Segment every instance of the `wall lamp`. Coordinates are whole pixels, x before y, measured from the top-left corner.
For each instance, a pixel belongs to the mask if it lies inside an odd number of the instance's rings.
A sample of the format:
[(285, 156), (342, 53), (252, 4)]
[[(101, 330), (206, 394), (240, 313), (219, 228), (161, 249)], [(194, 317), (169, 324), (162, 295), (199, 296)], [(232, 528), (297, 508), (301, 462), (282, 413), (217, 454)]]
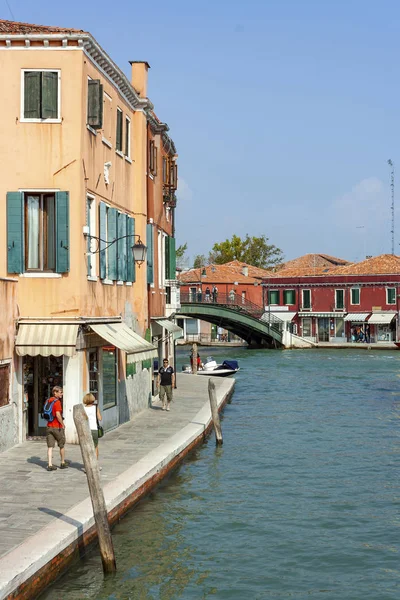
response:
[[(90, 254), (95, 254), (105, 250), (111, 246), (115, 243), (122, 239), (131, 238), (137, 239), (131, 247), (134, 259), (134, 260), (138, 265), (140, 267), (146, 259), (147, 250), (147, 246), (144, 245), (139, 235), (133, 234), (118, 237), (114, 239), (110, 242), (108, 240), (104, 240), (98, 237), (90, 235), (88, 226), (83, 226), (83, 234), (85, 238), (91, 246), (93, 240), (96, 244), (95, 250), (90, 249)], [(102, 247), (99, 247), (101, 243)]]

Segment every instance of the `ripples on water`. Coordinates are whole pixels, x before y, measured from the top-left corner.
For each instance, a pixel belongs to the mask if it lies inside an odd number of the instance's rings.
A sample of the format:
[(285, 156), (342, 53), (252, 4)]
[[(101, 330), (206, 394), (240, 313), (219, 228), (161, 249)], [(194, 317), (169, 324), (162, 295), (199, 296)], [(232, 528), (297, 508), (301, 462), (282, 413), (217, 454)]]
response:
[[(324, 600), (397, 600), (400, 596), (399, 545), (399, 469), (400, 353), (383, 351), (250, 351), (243, 349), (228, 349), (223, 357), (238, 358), (241, 366), (232, 403), (225, 408), (223, 422), (224, 446), (216, 450), (213, 436), (160, 486), (114, 528), (113, 535), (119, 573), (104, 581), (97, 548), (41, 597), (47, 600), (66, 599), (150, 600), (201, 599), (236, 600), (320, 598)], [(177, 357), (181, 362), (187, 362), (187, 349)]]

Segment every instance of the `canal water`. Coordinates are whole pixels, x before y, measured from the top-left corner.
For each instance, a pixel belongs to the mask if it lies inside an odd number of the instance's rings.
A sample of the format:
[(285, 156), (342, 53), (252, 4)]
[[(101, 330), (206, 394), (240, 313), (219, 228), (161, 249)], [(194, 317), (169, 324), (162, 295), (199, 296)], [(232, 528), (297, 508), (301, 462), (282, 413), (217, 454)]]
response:
[[(241, 367), (232, 401), (225, 409), (222, 424), (225, 445), (216, 450), (213, 436), (113, 529), (118, 568), (116, 576), (104, 580), (97, 549), (83, 559), (40, 598), (48, 600), (74, 599), (143, 600), (209, 599), (221, 600), (302, 599), (317, 598), (323, 600), (397, 600), (400, 596), (400, 493), (399, 480), (400, 352), (348, 350), (262, 351), (231, 348), (212, 352), (220, 358), (238, 358)], [(178, 351), (178, 363), (188, 362), (188, 347)], [(208, 351), (201, 349), (202, 359)]]

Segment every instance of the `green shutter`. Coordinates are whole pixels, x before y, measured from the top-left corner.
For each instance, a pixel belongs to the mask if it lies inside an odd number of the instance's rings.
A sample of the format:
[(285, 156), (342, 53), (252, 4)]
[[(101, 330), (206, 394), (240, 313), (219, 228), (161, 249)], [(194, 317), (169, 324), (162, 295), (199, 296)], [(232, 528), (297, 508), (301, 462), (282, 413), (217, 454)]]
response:
[(24, 119), (39, 119), (41, 116), (40, 106), (41, 90), (41, 71), (28, 71), (24, 73)]
[(173, 280), (176, 278), (176, 257), (175, 238), (173, 237), (169, 237), (169, 278)]
[(116, 140), (116, 150), (122, 151), (123, 123), (123, 116), (122, 111), (118, 110), (117, 111), (117, 119)]
[[(117, 243), (114, 243), (108, 247), (107, 254), (108, 261), (107, 276), (109, 280), (115, 281), (117, 278)], [(113, 208), (108, 208), (107, 215), (107, 243), (109, 244), (117, 238), (117, 210)]]
[(20, 192), (7, 192), (7, 273), (20, 273), (24, 272), (24, 209), (23, 194)]
[(127, 281), (127, 248), (126, 215), (122, 213), (118, 212), (117, 217), (117, 230), (118, 234), (117, 251), (117, 279), (120, 281)]
[(103, 125), (103, 87), (99, 80), (88, 80), (88, 107), (87, 122), (92, 128), (97, 129), (101, 129)]
[[(149, 359), (142, 361), (142, 368), (151, 369), (152, 365), (152, 359)], [(149, 327), (147, 330), (146, 328), (145, 337), (146, 341), (150, 342), (151, 343), (152, 341), (151, 330)]]
[(135, 263), (132, 250), (132, 247), (135, 242), (135, 236), (134, 238), (135, 230), (135, 219), (127, 216), (127, 235), (131, 237), (126, 238), (127, 256), (127, 282), (135, 282), (136, 279), (135, 274)]
[(42, 74), (42, 119), (58, 119), (58, 72), (50, 72), (44, 71)]
[(56, 192), (56, 237), (55, 235), (56, 243), (56, 273), (64, 273), (69, 272), (69, 192)]
[(147, 251), (147, 283), (150, 284), (154, 283), (154, 272), (153, 274), (154, 266), (154, 255), (153, 232), (153, 224), (147, 224), (146, 229)]
[(396, 289), (394, 288), (389, 288), (387, 289), (388, 295), (388, 304), (395, 304), (396, 302)]
[(106, 250), (105, 250), (107, 235), (106, 222), (107, 224), (107, 208), (106, 203), (100, 202), (99, 209), (99, 234), (100, 240), (105, 240), (99, 242), (100, 256), (100, 279), (106, 279), (107, 275), (106, 260)]
[(279, 305), (279, 290), (273, 290), (269, 291), (269, 304), (275, 305)]
[(169, 257), (170, 253), (170, 245), (169, 240), (170, 240), (169, 236), (166, 236), (165, 239), (165, 277), (167, 280), (170, 279), (170, 261)]

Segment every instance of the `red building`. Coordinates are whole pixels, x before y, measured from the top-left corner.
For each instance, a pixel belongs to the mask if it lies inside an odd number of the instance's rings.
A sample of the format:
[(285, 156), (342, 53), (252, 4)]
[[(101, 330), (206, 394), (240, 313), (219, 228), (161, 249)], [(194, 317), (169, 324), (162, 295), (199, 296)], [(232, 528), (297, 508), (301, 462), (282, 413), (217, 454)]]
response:
[[(336, 343), (345, 342), (390, 342), (398, 339), (400, 270), (400, 256), (384, 255), (368, 259), (360, 263), (350, 264), (344, 261), (323, 255), (307, 255), (309, 261), (304, 261), (305, 257), (286, 263), (282, 269), (265, 277), (263, 281), (263, 295), (265, 310), (282, 319), (294, 333), (311, 341)], [(331, 264), (324, 265), (315, 257), (322, 257)]]

